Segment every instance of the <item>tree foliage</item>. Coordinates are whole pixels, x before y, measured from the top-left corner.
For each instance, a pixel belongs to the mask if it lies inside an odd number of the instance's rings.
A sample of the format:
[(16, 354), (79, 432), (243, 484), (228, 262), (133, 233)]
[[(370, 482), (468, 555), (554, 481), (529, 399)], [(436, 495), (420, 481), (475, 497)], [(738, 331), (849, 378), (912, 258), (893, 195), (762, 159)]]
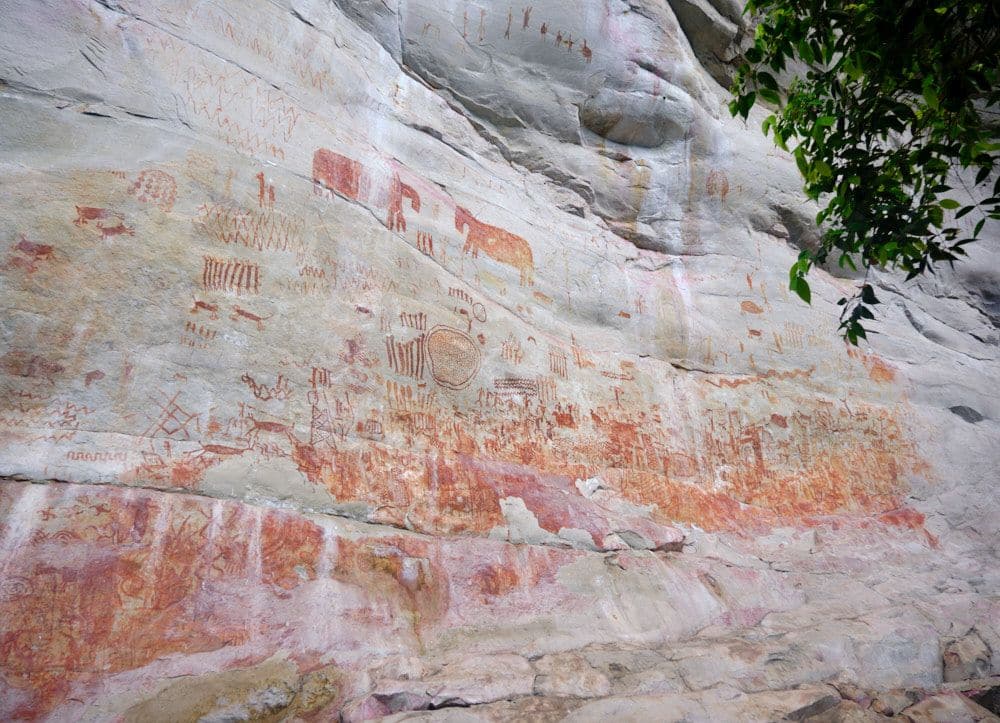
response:
[[(790, 270), (790, 288), (809, 303), (810, 289), (805, 277), (813, 265), (835, 260), (840, 266), (866, 270), (865, 279), (854, 298), (842, 299), (841, 332), (853, 345), (866, 336), (865, 322), (874, 318), (872, 307), (879, 303), (866, 273), (871, 267), (901, 270), (908, 280), (966, 255), (964, 247), (978, 238), (987, 219), (1000, 219), (1000, 177), (993, 181), (1000, 153), (998, 114), (1000, 107), (1000, 2), (957, 0), (748, 0), (746, 11), (757, 20), (755, 37), (734, 80), (731, 113), (746, 119), (758, 99), (777, 110), (763, 121), (764, 134), (772, 134), (777, 145), (793, 153), (810, 198), (825, 204), (816, 219), (823, 229), (819, 249), (803, 251)], [(961, 203), (952, 196), (954, 178), (964, 185), (971, 203)], [(778, 77), (798, 67), (790, 83), (779, 83)]]

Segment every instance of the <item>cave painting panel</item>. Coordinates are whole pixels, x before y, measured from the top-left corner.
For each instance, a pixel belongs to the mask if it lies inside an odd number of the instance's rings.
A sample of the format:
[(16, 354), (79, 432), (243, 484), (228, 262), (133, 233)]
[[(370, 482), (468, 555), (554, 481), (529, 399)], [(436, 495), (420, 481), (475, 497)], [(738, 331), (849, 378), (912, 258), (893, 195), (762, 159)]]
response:
[[(316, 194), (335, 193), (347, 199), (367, 204), (386, 213), (385, 225), (392, 231), (407, 231), (406, 209), (419, 213), (422, 207), (421, 196), (413, 185), (402, 180), (405, 170), (400, 164), (389, 161), (368, 165), (329, 149), (319, 148), (313, 155), (312, 178)], [(464, 241), (462, 252), (477, 259), (481, 253), (499, 263), (517, 270), (521, 286), (533, 286), (534, 258), (531, 246), (524, 238), (505, 229), (481, 221), (466, 208), (456, 204), (446, 195), (443, 200), (448, 207), (454, 207), (455, 228), (461, 235)], [(424, 231), (418, 242), (421, 252), (434, 253)]]
[[(286, 649), (292, 627), (281, 623), (311, 585), (329, 618), (367, 624), (329, 627), (346, 638), (323, 652), (359, 649), (374, 626), (410, 620), (424, 626), (444, 616), (459, 570), (440, 574), (430, 536), (466, 533), (463, 551), (509, 523), (503, 501), (517, 498), (547, 534), (583, 529), (598, 550), (613, 530), (609, 512), (576, 485), (599, 477), (601, 493), (650, 512), (626, 529), (647, 529), (650, 540), (676, 520), (710, 529), (747, 530), (835, 515), (918, 528), (923, 518), (903, 506), (909, 479), (925, 465), (904, 426), (906, 407), (866, 404), (864, 394), (837, 399), (812, 379), (814, 367), (753, 368), (756, 374), (689, 374), (628, 359), (610, 334), (563, 325), (560, 289), (524, 290), (521, 302), (549, 307), (554, 321), (526, 318), (523, 306), (495, 304), (487, 284), (447, 278), (456, 265), (518, 277), (529, 288), (543, 248), (485, 220), (491, 212), (474, 204), (477, 183), (468, 181), (470, 209), (388, 157), (366, 150), (363, 161), (320, 147), (311, 155), (313, 190), (276, 209), (276, 189), (295, 188), (257, 173), (256, 204), (232, 191), (233, 180), (250, 176), (231, 156), (189, 153), (188, 171), (134, 168), (105, 194), (97, 173), (79, 196), (55, 185), (64, 237), (38, 227), (12, 229), (2, 251), (0, 274), (44, 280), (55, 266), (102, 267), (108, 300), (88, 309), (89, 276), (65, 276), (61, 310), (30, 339), (11, 321), (12, 335), (23, 347), (0, 354), (0, 442), (27, 445), (51, 474), (86, 479), (96, 468), (107, 480), (179, 493), (68, 484), (0, 485), (0, 527), (8, 557), (0, 560), (0, 667), (20, 702), (0, 701), (0, 717), (38, 717), (106, 675), (272, 640), (237, 660), (245, 667)], [(345, 540), (300, 515), (207, 499), (210, 485), (240, 469), (275, 471), (292, 474), (289, 505), (301, 489), (331, 498), (363, 519), (427, 534)], [(237, 124), (210, 120), (232, 149), (281, 158), (299, 112), (255, 81), (198, 72), (181, 102), (203, 124), (218, 98), (247, 94), (238, 107), (271, 111), (286, 119), (287, 133), (272, 121), (260, 136)], [(489, 564), (463, 565), (474, 578), (475, 597), (491, 601), (556, 575), (550, 564), (530, 565), (530, 556), (572, 556), (575, 550), (506, 549)], [(312, 223), (326, 193), (363, 205), (393, 232), (408, 232), (416, 250), (438, 263), (419, 268), (381, 228), (366, 248), (348, 241), (369, 215), (320, 228)], [(120, 303), (115, 256), (94, 242), (110, 239), (120, 248), (135, 233), (144, 243), (128, 245), (169, 263), (136, 276), (163, 277), (146, 306)], [(212, 349), (213, 374), (198, 375), (209, 354), (161, 364), (157, 323), (162, 298), (169, 298), (187, 338)], [(676, 281), (658, 323), (686, 346), (685, 301)], [(766, 332), (771, 305), (740, 299), (726, 309)], [(879, 384), (894, 384), (896, 370), (875, 356), (855, 357)], [(638, 328), (644, 313), (642, 299), (615, 299), (614, 314)], [(352, 595), (330, 593), (330, 580), (373, 592), (353, 610), (342, 609)], [(705, 191), (724, 202), (729, 181), (710, 173)], [(237, 339), (239, 366), (222, 350)], [(554, 28), (556, 40), (572, 48), (573, 39)], [(129, 299), (134, 298), (132, 279), (121, 279)], [(308, 149), (297, 170), (308, 172)], [(69, 183), (52, 173), (46, 183)]]

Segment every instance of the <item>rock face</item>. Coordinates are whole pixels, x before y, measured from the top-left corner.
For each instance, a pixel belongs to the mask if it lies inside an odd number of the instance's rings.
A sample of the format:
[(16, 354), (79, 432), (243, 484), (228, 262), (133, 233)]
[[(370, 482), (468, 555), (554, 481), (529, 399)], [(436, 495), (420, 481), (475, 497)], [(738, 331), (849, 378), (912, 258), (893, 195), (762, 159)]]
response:
[(41, 0), (5, 3), (0, 14), (0, 634), (0, 718), (67, 720), (363, 720), (382, 716), (546, 720), (873, 720), (914, 707), (912, 721), (977, 709), (956, 691), (924, 699), (948, 682), (1000, 675), (998, 245), (986, 240), (955, 274), (910, 285), (879, 277), (884, 314), (873, 346), (846, 350), (836, 336), (837, 301), (855, 282), (819, 272), (810, 308), (785, 291), (789, 262), (816, 237), (791, 159), (727, 114), (723, 86), (747, 28), (729, 0), (536, 0), (532, 6), (411, 0), (152, 1)]

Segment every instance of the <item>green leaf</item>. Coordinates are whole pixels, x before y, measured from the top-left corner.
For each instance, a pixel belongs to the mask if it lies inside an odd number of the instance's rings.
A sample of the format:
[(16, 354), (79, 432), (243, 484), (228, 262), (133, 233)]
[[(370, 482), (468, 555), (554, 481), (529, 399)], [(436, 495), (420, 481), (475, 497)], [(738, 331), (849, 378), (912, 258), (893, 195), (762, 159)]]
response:
[(833, 116), (826, 115), (818, 117), (816, 121), (816, 125), (821, 126), (832, 126), (836, 122), (836, 118)]
[(814, 63), (815, 57), (809, 43), (801, 40), (796, 46), (799, 57), (808, 65), (812, 65)]
[(928, 209), (927, 215), (929, 223), (940, 229), (943, 224), (943, 213), (940, 207), (935, 206)]
[(939, 100), (937, 92), (934, 86), (934, 80), (931, 76), (925, 79), (923, 85), (922, 94), (927, 105), (932, 109), (937, 110), (939, 106)]
[(753, 46), (748, 48), (744, 55), (745, 59), (750, 63), (756, 64), (761, 62), (763, 58), (763, 51), (757, 46)]
[(802, 175), (808, 177), (809, 173), (809, 165), (806, 159), (804, 151), (800, 145), (794, 152), (794, 156), (799, 170)]
[(778, 105), (780, 104), (780, 96), (775, 90), (765, 87), (760, 87), (757, 92), (762, 99), (773, 104)]
[(813, 165), (813, 169), (820, 177), (825, 178), (831, 177), (833, 174), (833, 170), (827, 162), (818, 159)]
[(947, 209), (952, 210), (960, 207), (960, 203), (952, 199), (942, 199), (939, 203), (940, 207)]
[(777, 82), (773, 75), (763, 71), (756, 74), (756, 81), (765, 88), (777, 91), (779, 87)]
[(796, 285), (792, 290), (804, 301), (808, 304), (811, 304), (811, 293), (809, 285), (804, 278), (799, 277)]
[(852, 82), (856, 82), (862, 78), (864, 73), (861, 65), (851, 61), (845, 65), (845, 71)]
[(880, 303), (876, 297), (873, 289), (870, 285), (866, 284), (862, 286), (861, 295), (861, 299), (865, 304), (876, 305)]

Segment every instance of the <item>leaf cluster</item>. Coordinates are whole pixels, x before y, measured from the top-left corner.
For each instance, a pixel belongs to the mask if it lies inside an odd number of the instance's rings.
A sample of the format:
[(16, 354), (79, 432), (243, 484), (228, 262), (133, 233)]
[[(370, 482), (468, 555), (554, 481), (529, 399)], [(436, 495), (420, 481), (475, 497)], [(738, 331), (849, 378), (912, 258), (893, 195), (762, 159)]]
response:
[[(815, 221), (824, 229), (818, 250), (802, 252), (790, 271), (790, 288), (808, 303), (811, 293), (805, 277), (812, 266), (834, 258), (841, 267), (894, 269), (904, 272), (908, 280), (966, 255), (965, 247), (979, 238), (987, 219), (1000, 220), (1000, 177), (993, 181), (1000, 156), (1000, 4), (994, 0), (977, 1), (958, 0), (749, 0), (745, 10), (757, 19), (754, 44), (746, 50), (732, 87), (731, 114), (746, 119), (755, 103), (762, 100), (776, 111), (763, 120), (762, 132), (773, 135), (776, 145), (793, 154), (810, 198), (824, 204)], [(853, 344), (866, 336), (865, 322), (874, 318), (872, 308), (878, 301), (867, 279), (852, 299), (842, 299), (841, 333)], [(949, 178), (973, 179), (973, 188), (965, 188), (972, 204), (955, 200)], [(794, 65), (794, 78), (785, 86), (777, 80)], [(975, 225), (957, 221), (975, 212)]]

